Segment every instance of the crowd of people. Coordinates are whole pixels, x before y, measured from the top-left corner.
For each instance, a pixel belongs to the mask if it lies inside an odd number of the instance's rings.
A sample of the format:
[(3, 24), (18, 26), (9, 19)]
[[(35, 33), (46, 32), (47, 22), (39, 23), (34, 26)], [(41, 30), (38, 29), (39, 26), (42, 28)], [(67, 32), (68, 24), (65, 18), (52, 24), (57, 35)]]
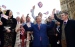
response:
[(34, 21), (35, 22), (31, 22), (31, 18), (28, 13), (26, 17), (24, 15), (20, 18), (19, 16), (15, 18), (13, 18), (13, 14), (11, 10), (6, 10), (6, 12), (3, 12), (0, 7), (0, 47), (75, 47), (75, 20), (69, 20), (68, 17), (68, 13), (66, 12), (61, 12), (60, 17), (61, 15), (61, 19), (57, 17), (57, 13), (55, 13), (56, 11), (57, 10), (53, 9), (51, 16), (50, 16), (46, 19), (42, 19), (43, 15), (40, 11), (36, 17), (34, 14), (35, 10), (35, 6), (33, 6), (31, 14), (32, 14), (31, 16), (33, 17)]

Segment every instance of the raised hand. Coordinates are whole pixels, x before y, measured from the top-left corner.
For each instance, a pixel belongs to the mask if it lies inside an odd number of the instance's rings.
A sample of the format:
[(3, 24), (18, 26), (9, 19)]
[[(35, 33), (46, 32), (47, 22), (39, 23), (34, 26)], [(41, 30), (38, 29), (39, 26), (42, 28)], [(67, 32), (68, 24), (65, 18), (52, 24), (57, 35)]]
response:
[(35, 9), (35, 5), (34, 4), (33, 9)]
[(53, 9), (52, 12), (52, 14), (54, 14), (56, 10), (57, 9)]
[(52, 11), (51, 18), (54, 19), (54, 16), (56, 9), (53, 9)]
[(30, 12), (34, 12), (33, 11), (35, 8), (35, 4), (30, 11)]

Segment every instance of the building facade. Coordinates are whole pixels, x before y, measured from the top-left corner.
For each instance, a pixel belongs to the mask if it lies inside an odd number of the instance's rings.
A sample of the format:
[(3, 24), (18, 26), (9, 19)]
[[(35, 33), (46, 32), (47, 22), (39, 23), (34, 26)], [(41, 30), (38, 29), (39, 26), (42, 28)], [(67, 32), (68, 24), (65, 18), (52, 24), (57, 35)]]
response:
[(69, 18), (74, 19), (75, 19), (75, 0), (60, 0), (61, 10), (62, 11), (67, 11), (69, 14)]

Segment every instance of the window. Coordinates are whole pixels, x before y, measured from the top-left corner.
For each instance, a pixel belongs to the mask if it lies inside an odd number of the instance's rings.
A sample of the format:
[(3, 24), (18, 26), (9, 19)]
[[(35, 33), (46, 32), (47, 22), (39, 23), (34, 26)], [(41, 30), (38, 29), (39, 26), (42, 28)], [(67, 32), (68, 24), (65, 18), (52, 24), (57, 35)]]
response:
[(70, 7), (72, 8), (75, 4), (75, 2), (73, 1), (69, 3)]

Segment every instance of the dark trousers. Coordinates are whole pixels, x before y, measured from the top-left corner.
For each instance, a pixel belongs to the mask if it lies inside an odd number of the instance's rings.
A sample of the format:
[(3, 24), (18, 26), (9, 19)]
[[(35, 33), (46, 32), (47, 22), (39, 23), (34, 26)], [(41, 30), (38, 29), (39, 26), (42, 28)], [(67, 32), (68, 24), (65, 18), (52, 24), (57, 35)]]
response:
[(30, 47), (32, 47), (33, 42), (31, 40), (29, 46)]
[(44, 46), (32, 46), (35, 47), (49, 47), (46, 45), (42, 45)]
[(3, 47), (4, 45), (4, 36), (2, 35), (0, 36), (0, 40), (1, 42), (0, 47)]
[(55, 35), (50, 35), (49, 38), (49, 42), (51, 46), (52, 47), (57, 47), (57, 40)]
[(12, 47), (14, 47), (16, 39), (16, 33), (14, 32), (13, 44)]
[(40, 42), (40, 46), (31, 46), (34, 47), (48, 47), (48, 45), (42, 45), (41, 40)]
[(61, 44), (57, 44), (57, 47), (62, 47)]
[(1, 43), (0, 47), (3, 47), (4, 45), (4, 41), (5, 40), (1, 39)]

